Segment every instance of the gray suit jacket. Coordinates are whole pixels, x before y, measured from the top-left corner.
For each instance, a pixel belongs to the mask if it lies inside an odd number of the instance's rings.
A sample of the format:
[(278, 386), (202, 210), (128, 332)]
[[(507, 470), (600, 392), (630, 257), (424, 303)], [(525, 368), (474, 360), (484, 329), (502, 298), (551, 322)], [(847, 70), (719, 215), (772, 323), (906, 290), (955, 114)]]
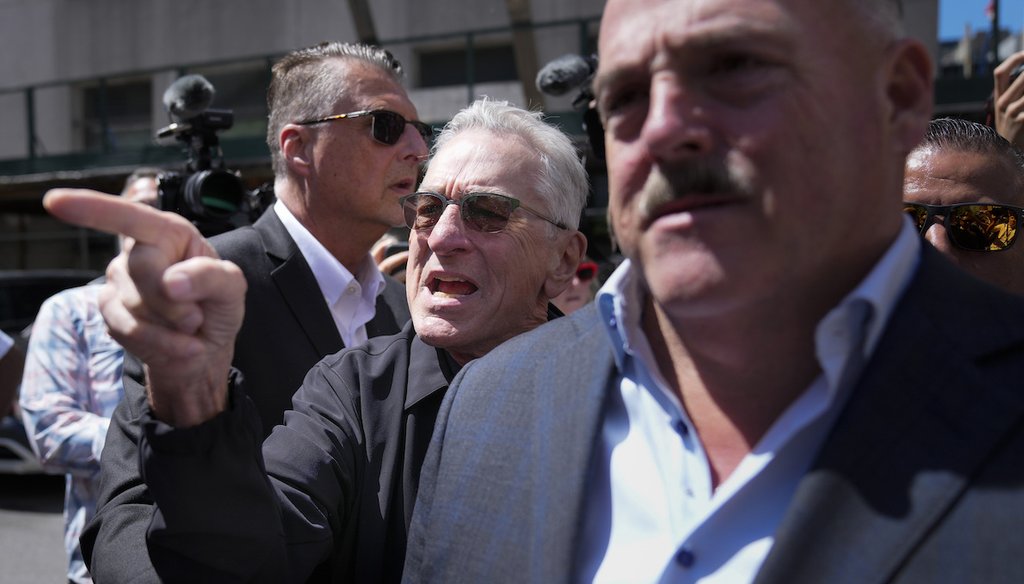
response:
[[(251, 227), (241, 228), (210, 239), (220, 256), (239, 265), (247, 280), (246, 315), (236, 341), (233, 364), (246, 378), (246, 390), (259, 415), (264, 438), (283, 418), (284, 411), (291, 408), (291, 398), (308, 371), (324, 357), (343, 349), (343, 343), (308, 264), (273, 210), (267, 212)], [(81, 536), (83, 553), (96, 582), (157, 581), (145, 545), (145, 533), (153, 514), (153, 501), (139, 473), (139, 418), (146, 400), (141, 368), (133, 357), (125, 362), (125, 396), (113, 415), (101, 459), (102, 480), (96, 515)], [(387, 289), (378, 297), (375, 317), (366, 326), (369, 337), (397, 333), (410, 318), (403, 285), (387, 277)]]
[[(987, 582), (1024, 582), (1024, 539), (1018, 535), (1024, 516), (1024, 302), (964, 275), (926, 245), (919, 269), (901, 300), (851, 397), (811, 469), (804, 476), (776, 534), (776, 541), (757, 578), (758, 583)], [(614, 373), (611, 347), (593, 306), (513, 340), (465, 368), (449, 389), (422, 472), (419, 495), (410, 531), (405, 577), (407, 582), (521, 582), (552, 583), (573, 581), (588, 471)]]

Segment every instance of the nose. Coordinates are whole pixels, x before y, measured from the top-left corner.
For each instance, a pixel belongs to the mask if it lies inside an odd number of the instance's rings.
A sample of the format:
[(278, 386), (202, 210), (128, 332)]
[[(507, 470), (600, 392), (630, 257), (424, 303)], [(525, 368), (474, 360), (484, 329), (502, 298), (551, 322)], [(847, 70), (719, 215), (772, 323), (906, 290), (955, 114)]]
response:
[(458, 205), (451, 204), (446, 207), (438, 221), (432, 229), (428, 237), (427, 242), (431, 250), (438, 255), (447, 255), (467, 248), (469, 243), (466, 233), (466, 227), (459, 214)]
[(924, 237), (927, 241), (937, 249), (945, 253), (951, 253), (953, 248), (943, 223), (940, 220), (932, 222), (927, 228), (925, 232)]
[(641, 133), (641, 137), (654, 159), (665, 161), (708, 154), (713, 148), (713, 133), (709, 123), (708, 111), (698, 95), (692, 90), (687, 88), (681, 79), (673, 73), (661, 73), (654, 76), (651, 81), (648, 110)]
[(426, 159), (429, 153), (429, 149), (428, 145), (418, 130), (412, 124), (406, 124), (402, 137), (403, 150), (403, 158), (419, 161)]

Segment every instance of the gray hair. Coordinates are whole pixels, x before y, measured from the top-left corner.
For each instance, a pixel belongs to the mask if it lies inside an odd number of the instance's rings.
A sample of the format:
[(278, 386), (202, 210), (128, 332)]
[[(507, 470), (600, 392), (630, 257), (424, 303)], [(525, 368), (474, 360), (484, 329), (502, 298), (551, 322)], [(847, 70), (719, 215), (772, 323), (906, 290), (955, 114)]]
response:
[(939, 118), (930, 122), (923, 141), (912, 152), (944, 150), (951, 150), (961, 152), (970, 152), (1001, 157), (1018, 171), (1018, 182), (1024, 181), (1024, 153), (1000, 135), (991, 127), (967, 120), (951, 118)]
[(273, 170), (276, 176), (283, 176), (286, 172), (278, 137), (285, 124), (323, 117), (333, 114), (331, 110), (341, 95), (345, 94), (349, 86), (349, 80), (336, 66), (339, 60), (357, 61), (372, 66), (389, 75), (396, 83), (401, 84), (404, 76), (401, 64), (388, 51), (372, 45), (335, 42), (325, 42), (291, 52), (276, 63), (272, 69), (272, 77), (267, 95), (269, 116), (267, 132), (267, 142), (270, 150)]
[(477, 129), (500, 134), (510, 134), (524, 140), (535, 152), (541, 162), (542, 170), (535, 178), (538, 193), (547, 200), (550, 213), (553, 219), (577, 230), (582, 210), (586, 203), (588, 192), (587, 174), (576, 149), (569, 138), (561, 130), (543, 121), (542, 113), (525, 110), (512, 105), (508, 101), (478, 100), (455, 115), (439, 134), (433, 148), (433, 154), (437, 154), (455, 136), (465, 131)]

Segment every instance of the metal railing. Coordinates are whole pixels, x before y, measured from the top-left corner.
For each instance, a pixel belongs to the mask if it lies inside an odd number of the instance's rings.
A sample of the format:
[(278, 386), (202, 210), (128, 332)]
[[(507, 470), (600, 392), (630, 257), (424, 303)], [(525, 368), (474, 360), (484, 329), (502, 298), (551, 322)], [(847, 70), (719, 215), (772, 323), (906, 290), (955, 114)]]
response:
[[(143, 78), (173, 72), (179, 75), (202, 69), (262, 62), (268, 71), (272, 63), (285, 53), (274, 53), (247, 57), (178, 64), (174, 66), (126, 71), (115, 75), (69, 78), (19, 87), (0, 89), (0, 97), (22, 94), (25, 113), (25, 156), (0, 159), (0, 177), (54, 172), (90, 168), (116, 167), (167, 163), (180, 159), (179, 147), (151, 144), (129, 147), (119, 146), (112, 141), (113, 132), (110, 122), (110, 106), (107, 99), (108, 89), (113, 82), (130, 78)], [(72, 89), (85, 86), (95, 87), (98, 95), (96, 117), (88, 121), (99, 126), (100, 146), (89, 149), (68, 147), (64, 154), (45, 154), (40, 152), (39, 121), (39, 92), (49, 89), (65, 87)], [(575, 29), (579, 53), (591, 53), (598, 16), (580, 18), (522, 24), (382, 40), (379, 45), (388, 48), (450, 42), (465, 47), (465, 82), (467, 104), (474, 99), (477, 82), (475, 76), (479, 38), (494, 35), (511, 34), (519, 29), (545, 30), (558, 27)], [(263, 135), (254, 133), (224, 139), (225, 152), (231, 151), (233, 156), (243, 156), (258, 153), (266, 154)], [(439, 123), (447, 120), (430, 120)]]

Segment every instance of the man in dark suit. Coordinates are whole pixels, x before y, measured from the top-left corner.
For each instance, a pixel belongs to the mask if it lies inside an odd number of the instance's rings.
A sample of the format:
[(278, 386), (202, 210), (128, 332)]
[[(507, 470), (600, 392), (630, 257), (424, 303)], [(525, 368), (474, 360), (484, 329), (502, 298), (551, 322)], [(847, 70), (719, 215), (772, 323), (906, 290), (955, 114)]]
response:
[(434, 582), (1024, 582), (1024, 541), (1017, 535), (1024, 512), (1024, 326), (1022, 300), (965, 276), (924, 243), (900, 211), (904, 159), (921, 138), (930, 117), (933, 66), (926, 50), (901, 32), (898, 1), (882, 0), (608, 0), (602, 21), (595, 92), (607, 144), (611, 226), (627, 260), (605, 284), (592, 306), (512, 340), (462, 370), (445, 397), (424, 466), (408, 543), (406, 582)]
[[(279, 424), (306, 372), (322, 357), (375, 336), (398, 332), (410, 316), (401, 284), (381, 274), (368, 254), (373, 244), (387, 229), (404, 221), (397, 199), (412, 192), (428, 146), (429, 128), (416, 120), (416, 111), (402, 87), (402, 68), (387, 51), (363, 45), (325, 43), (293, 52), (274, 65), (269, 95), (268, 141), (274, 170), (277, 201), (254, 225), (211, 238), (210, 244), (221, 257), (237, 265), (246, 279), (245, 318), (235, 342), (232, 364), (249, 380), (246, 387), (259, 415), (263, 437)], [(132, 358), (126, 365), (126, 396), (114, 414), (102, 458), (102, 484), (97, 515), (81, 537), (86, 559), (97, 580), (134, 581), (155, 579), (143, 540), (154, 506), (138, 469), (139, 414), (146, 397), (139, 363)], [(145, 362), (164, 359), (160, 352), (138, 355)]]
[(208, 257), (198, 233), (177, 216), (148, 210), (137, 214), (112, 197), (70, 193), (46, 195), (47, 206), (58, 216), (106, 230), (128, 229), (135, 242), (130, 270), (124, 256), (109, 268), (111, 284), (103, 308), (111, 332), (133, 351), (150, 355), (157, 346), (180, 358), (148, 364), (149, 402), (143, 406), (139, 464), (156, 504), (144, 543), (160, 577), (174, 582), (281, 581), (396, 582), (401, 578), (406, 534), (423, 459), (441, 399), (457, 369), (505, 341), (552, 318), (549, 301), (570, 283), (587, 242), (576, 228), (588, 193), (585, 170), (569, 137), (542, 121), (541, 114), (483, 99), (458, 113), (443, 130), (420, 191), (402, 200), (406, 224), (411, 230), (407, 292), (414, 319), (399, 334), (379, 337), (321, 360), (307, 375), (284, 419), (262, 445), (253, 403), (244, 395), (248, 380), (228, 382), (229, 340), (240, 322), (245, 283), (235, 265)]

